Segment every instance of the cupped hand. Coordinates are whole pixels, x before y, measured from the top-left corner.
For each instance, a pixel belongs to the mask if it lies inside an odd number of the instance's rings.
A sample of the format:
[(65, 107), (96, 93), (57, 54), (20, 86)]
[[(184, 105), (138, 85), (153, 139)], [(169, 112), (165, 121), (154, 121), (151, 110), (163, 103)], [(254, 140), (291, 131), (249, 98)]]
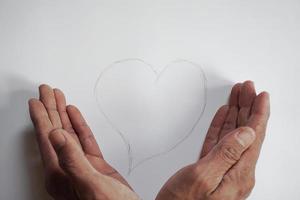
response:
[(257, 95), (252, 81), (247, 81), (242, 84), (238, 83), (232, 89), (228, 105), (222, 106), (217, 112), (212, 122), (207, 134), (199, 160), (195, 163), (185, 167), (173, 175), (166, 183), (157, 195), (156, 200), (239, 200), (246, 199), (249, 195), (255, 184), (255, 168), (264, 138), (270, 111), (269, 100), (269, 93), (263, 92)]
[(48, 192), (55, 200), (73, 200), (77, 199), (84, 200), (100, 200), (139, 199), (135, 192), (131, 188), (124, 178), (112, 167), (105, 161), (98, 145), (90, 129), (79, 110), (74, 106), (66, 106), (66, 101), (63, 93), (57, 89), (53, 89), (47, 85), (42, 85), (39, 87), (40, 99), (33, 99), (29, 100), (29, 105), (30, 115), (36, 131), (36, 135), (44, 167), (46, 186)]

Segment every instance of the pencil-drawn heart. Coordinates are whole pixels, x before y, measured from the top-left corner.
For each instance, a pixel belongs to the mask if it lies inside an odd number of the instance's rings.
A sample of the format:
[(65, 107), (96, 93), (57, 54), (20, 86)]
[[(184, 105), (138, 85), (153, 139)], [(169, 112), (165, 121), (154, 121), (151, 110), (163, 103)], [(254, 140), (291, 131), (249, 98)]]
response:
[(128, 59), (113, 63), (101, 73), (95, 86), (95, 95), (101, 111), (111, 125), (120, 135), (127, 146), (129, 161), (129, 173), (136, 167), (145, 161), (149, 159), (167, 152), (173, 149), (189, 136), (202, 116), (206, 103), (206, 80), (205, 75), (200, 66), (191, 62), (182, 60), (172, 62), (159, 72), (150, 65), (141, 60), (135, 59)]

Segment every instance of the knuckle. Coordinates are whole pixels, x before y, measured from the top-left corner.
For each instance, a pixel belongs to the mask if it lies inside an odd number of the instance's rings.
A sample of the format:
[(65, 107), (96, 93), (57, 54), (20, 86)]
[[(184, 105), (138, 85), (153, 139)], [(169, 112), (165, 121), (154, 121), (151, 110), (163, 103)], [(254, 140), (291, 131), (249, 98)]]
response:
[(56, 134), (61, 132), (61, 129), (59, 128), (55, 128), (51, 130), (49, 134)]
[(219, 141), (218, 140), (217, 136), (210, 134), (208, 134), (206, 138), (206, 141), (211, 144), (215, 144)]
[(90, 141), (95, 140), (94, 135), (90, 132), (82, 138), (82, 142), (85, 143), (89, 142)]
[(44, 115), (40, 116), (33, 116), (33, 119), (32, 117), (34, 124), (38, 127), (47, 127), (48, 123), (48, 118), (49, 120), (48, 116)]
[(235, 147), (231, 145), (226, 144), (222, 144), (220, 148), (219, 155), (223, 161), (224, 160), (227, 163), (232, 164), (238, 161), (240, 157), (240, 153), (238, 149)]
[(67, 132), (71, 134), (75, 134), (75, 131), (72, 126), (67, 126), (63, 128), (67, 131)]
[[(201, 196), (206, 198), (204, 199), (207, 199), (210, 195), (214, 187), (213, 186), (211, 182), (208, 178), (203, 178), (205, 179), (198, 179), (197, 182), (197, 186), (194, 188), (201, 188)], [(198, 192), (197, 194), (199, 195)]]
[(85, 136), (83, 137), (92, 137), (93, 135), (91, 130), (89, 126), (86, 122), (81, 122), (78, 126), (78, 132), (84, 133)]
[(209, 197), (214, 188), (215, 183), (219, 181), (215, 179), (219, 178), (214, 176), (208, 175), (204, 172), (203, 173), (203, 169), (199, 168), (196, 167), (193, 172), (192, 175), (192, 177), (197, 177), (196, 180), (196, 188), (201, 188), (202, 194), (203, 195), (207, 198)]
[(223, 128), (223, 130), (228, 130), (233, 129), (231, 128), (235, 126), (235, 122), (230, 120), (226, 120), (224, 123)]
[(62, 168), (67, 169), (72, 169), (76, 168), (76, 162), (74, 161), (75, 160), (70, 157), (72, 156), (64, 156), (64, 157), (59, 159), (59, 164)]
[(89, 128), (89, 125), (84, 121), (83, 121), (77, 126), (81, 129), (85, 129)]
[(203, 173), (203, 167), (200, 165), (192, 165), (184, 168), (181, 170), (189, 170), (191, 173), (189, 178), (194, 180), (197, 186), (203, 188), (201, 189), (206, 190), (208, 187), (208, 182), (207, 175), (206, 177)]
[(198, 180), (198, 184), (201, 186), (199, 187), (203, 189), (202, 190), (207, 192), (210, 191), (211, 187), (210, 181), (206, 178), (203, 178)]

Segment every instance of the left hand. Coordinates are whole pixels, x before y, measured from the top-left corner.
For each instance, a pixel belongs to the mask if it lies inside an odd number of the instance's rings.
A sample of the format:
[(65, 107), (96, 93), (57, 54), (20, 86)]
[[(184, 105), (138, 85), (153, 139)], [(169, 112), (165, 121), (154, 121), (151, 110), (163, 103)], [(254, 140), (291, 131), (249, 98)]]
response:
[(185, 167), (180, 170), (170, 178), (157, 195), (156, 200), (239, 200), (247, 198), (254, 186), (255, 176), (255, 167), (264, 138), (270, 111), (269, 102), (269, 96), (266, 92), (256, 95), (254, 85), (252, 81), (247, 81), (242, 84), (237, 84), (233, 87), (228, 105), (222, 106), (217, 112), (208, 131), (199, 160), (192, 164)]
[(57, 89), (53, 89), (47, 85), (42, 85), (39, 87), (40, 99), (31, 99), (29, 102), (30, 115), (36, 130), (36, 135), (44, 167), (46, 186), (48, 192), (55, 200), (72, 200), (77, 199), (86, 200), (91, 199), (104, 200), (115, 200), (124, 199), (128, 200), (139, 199), (135, 192), (131, 188), (124, 178), (112, 167), (106, 162), (94, 137), (92, 132), (78, 109), (74, 106), (66, 106), (66, 101), (63, 93)]

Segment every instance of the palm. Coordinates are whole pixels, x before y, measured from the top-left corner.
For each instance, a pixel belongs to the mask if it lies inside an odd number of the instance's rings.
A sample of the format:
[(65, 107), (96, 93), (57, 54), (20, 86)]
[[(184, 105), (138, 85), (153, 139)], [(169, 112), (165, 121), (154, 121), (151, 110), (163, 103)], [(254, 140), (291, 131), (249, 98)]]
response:
[(86, 154), (86, 156), (89, 161), (96, 170), (103, 174), (113, 178), (119, 181), (130, 188), (131, 188), (130, 186), (124, 178), (111, 166), (101, 157), (99, 157), (92, 155)]
[[(266, 93), (261, 93), (260, 95), (256, 95), (255, 89), (253, 83), (247, 80), (244, 84), (236, 84), (232, 89), (229, 101), (229, 105), (222, 106), (215, 115), (207, 134), (200, 156), (199, 161), (180, 170), (170, 178), (161, 190), (157, 198), (158, 199), (169, 199), (170, 195), (174, 197), (170, 199), (194, 199), (186, 197), (186, 194), (190, 194), (193, 184), (197, 182), (199, 173), (195, 172), (200, 164), (206, 161), (202, 159), (218, 144), (218, 143), (225, 135), (239, 127), (248, 126), (254, 129), (257, 135), (256, 141), (249, 148), (239, 162), (224, 176), (224, 179), (235, 180), (237, 185), (245, 183), (245, 180), (254, 177), (254, 168), (259, 155), (260, 150), (264, 137), (267, 122), (269, 115), (269, 107)], [(241, 176), (241, 171), (251, 172), (245, 176)], [(220, 190), (225, 189), (223, 182), (219, 186)], [(184, 194), (184, 197), (179, 195)], [(177, 191), (174, 193), (170, 191)]]
[(68, 132), (82, 149), (86, 157), (92, 166), (100, 173), (113, 178), (130, 188), (129, 184), (126, 181), (118, 172), (105, 161), (98, 145), (91, 131), (80, 112), (75, 106), (66, 106), (66, 101), (63, 93), (57, 89), (53, 89), (46, 85), (42, 85), (40, 88), (40, 99), (31, 101), (30, 106), (30, 113), (36, 129), (37, 131), (37, 137), (45, 169), (46, 181), (46, 187), (48, 191), (54, 198), (66, 200), (73, 199), (77, 199), (76, 191), (71, 181), (61, 168), (57, 157), (48, 139), (49, 134), (56, 129), (63, 129)]

